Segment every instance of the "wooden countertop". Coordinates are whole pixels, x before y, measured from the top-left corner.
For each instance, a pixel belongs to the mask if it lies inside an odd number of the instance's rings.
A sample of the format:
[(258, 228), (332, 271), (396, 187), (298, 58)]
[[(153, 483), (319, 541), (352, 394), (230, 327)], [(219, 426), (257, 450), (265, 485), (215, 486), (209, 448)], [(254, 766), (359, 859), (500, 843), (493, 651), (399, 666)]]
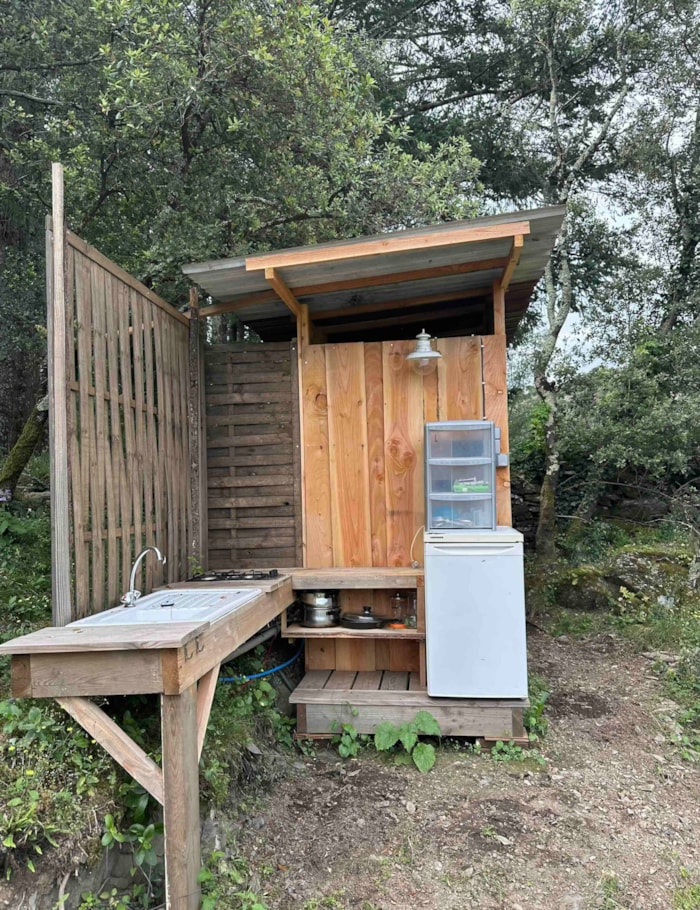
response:
[(212, 622), (95, 626), (71, 626), (48, 628), (14, 639), (0, 646), (0, 654), (12, 654), (12, 694), (16, 697), (51, 697), (163, 693), (167, 695), (178, 695), (217, 665), (240, 645), (281, 614), (294, 600), (290, 578), (278, 580), (275, 591), (263, 592), (248, 603)]
[(161, 623), (125, 625), (48, 627), (11, 640), (0, 646), (0, 654), (71, 653), (85, 651), (159, 649), (182, 647), (210, 626), (209, 622), (186, 622), (182, 623)]
[(297, 568), (289, 568), (279, 569), (280, 573), (291, 576), (293, 590), (358, 589), (409, 589), (423, 586), (424, 571), (422, 567), (371, 567)]

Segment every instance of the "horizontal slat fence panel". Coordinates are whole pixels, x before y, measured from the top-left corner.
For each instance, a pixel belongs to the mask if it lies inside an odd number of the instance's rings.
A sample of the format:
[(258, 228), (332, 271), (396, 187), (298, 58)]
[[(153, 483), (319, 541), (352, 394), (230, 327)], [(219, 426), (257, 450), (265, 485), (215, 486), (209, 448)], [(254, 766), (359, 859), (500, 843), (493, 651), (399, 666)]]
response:
[(298, 400), (292, 369), (296, 370), (296, 352), (289, 343), (236, 343), (209, 346), (205, 352), (208, 503), (208, 567), (212, 569), (241, 568), (271, 568), (301, 564), (301, 512), (299, 499)]
[(77, 619), (116, 605), (128, 587), (132, 561), (145, 546), (157, 545), (168, 559), (165, 572), (149, 558), (136, 585), (144, 593), (161, 583), (179, 581), (187, 576), (189, 524), (187, 404), (188, 388), (188, 319), (81, 239), (66, 232), (66, 315), (68, 332), (66, 386), (72, 507), (71, 524), (75, 594), (71, 619)]

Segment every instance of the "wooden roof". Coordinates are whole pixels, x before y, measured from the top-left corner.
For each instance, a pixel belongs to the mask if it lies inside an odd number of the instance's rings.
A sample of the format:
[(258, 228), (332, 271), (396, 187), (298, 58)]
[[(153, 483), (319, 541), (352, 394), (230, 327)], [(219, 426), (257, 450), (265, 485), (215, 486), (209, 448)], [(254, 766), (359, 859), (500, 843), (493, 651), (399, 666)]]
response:
[(564, 207), (549, 207), (303, 247), (186, 265), (182, 270), (216, 302), (200, 311), (203, 316), (232, 311), (266, 340), (285, 340), (295, 335), (298, 304), (308, 304), (311, 320), (332, 341), (375, 340), (408, 337), (424, 327), (433, 335), (442, 336), (488, 333), (492, 331), (492, 283), (498, 279), (506, 284), (506, 331), (512, 335), (543, 272), (564, 215)]

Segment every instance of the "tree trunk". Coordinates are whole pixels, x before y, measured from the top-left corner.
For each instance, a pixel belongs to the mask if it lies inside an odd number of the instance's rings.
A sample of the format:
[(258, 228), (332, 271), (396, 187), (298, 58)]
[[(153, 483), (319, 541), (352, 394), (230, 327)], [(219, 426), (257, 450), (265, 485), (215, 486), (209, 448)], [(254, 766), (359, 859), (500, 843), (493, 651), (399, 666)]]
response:
[(553, 562), (557, 556), (556, 535), (557, 531), (556, 514), (556, 497), (560, 468), (557, 426), (556, 394), (554, 386), (543, 376), (537, 376), (535, 382), (538, 393), (549, 409), (545, 428), (545, 472), (540, 493), (540, 505), (536, 537), (536, 548), (538, 557), (546, 562)]
[(48, 401), (45, 396), (34, 407), (20, 435), (0, 469), (0, 501), (8, 502), (13, 498), (18, 481), (34, 451), (43, 437), (48, 415)]

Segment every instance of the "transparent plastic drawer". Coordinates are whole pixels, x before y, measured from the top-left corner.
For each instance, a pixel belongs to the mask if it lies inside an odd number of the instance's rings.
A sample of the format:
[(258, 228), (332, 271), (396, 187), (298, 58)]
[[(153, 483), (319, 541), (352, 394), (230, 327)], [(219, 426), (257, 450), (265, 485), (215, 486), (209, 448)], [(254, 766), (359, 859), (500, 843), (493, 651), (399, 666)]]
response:
[(429, 500), (429, 514), (428, 525), (430, 530), (454, 530), (489, 529), (493, 527), (492, 503), (491, 498), (488, 494), (446, 494), (442, 495), (430, 495)]
[(492, 437), (491, 424), (486, 424), (483, 428), (479, 427), (467, 429), (431, 429), (428, 434), (429, 455), (430, 459), (455, 458), (486, 458), (491, 459), (493, 456), (491, 443)]
[(481, 464), (477, 463), (455, 464), (440, 464), (431, 460), (428, 467), (428, 475), (429, 493), (478, 493), (490, 495), (492, 491), (493, 468), (490, 459), (483, 459)]

